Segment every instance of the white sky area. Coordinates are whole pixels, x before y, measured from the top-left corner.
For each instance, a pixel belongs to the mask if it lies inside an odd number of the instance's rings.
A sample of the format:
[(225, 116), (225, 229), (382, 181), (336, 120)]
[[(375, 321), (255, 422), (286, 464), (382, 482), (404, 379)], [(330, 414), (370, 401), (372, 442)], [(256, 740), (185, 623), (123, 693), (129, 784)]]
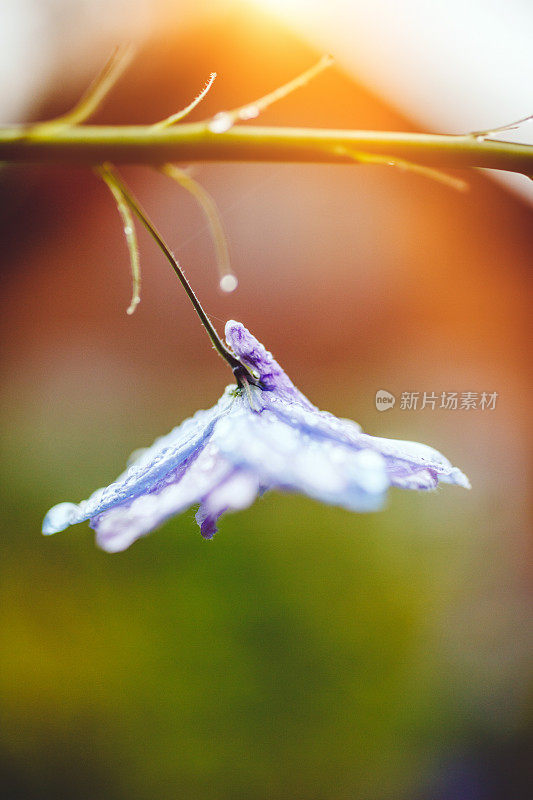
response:
[[(341, 67), (393, 106), (428, 130), (441, 133), (460, 133), (491, 128), (512, 122), (533, 113), (533, 0), (327, 0), (247, 0), (281, 18), (322, 51), (332, 53)], [(533, 184), (527, 177), (491, 172), (532, 202)], [(533, 144), (533, 123), (529, 122), (513, 133), (499, 134), (499, 138)]]
[[(459, 133), (502, 125), (533, 113), (533, 47), (530, 39), (533, 28), (533, 0), (327, 0), (244, 0), (277, 17), (323, 52), (330, 52), (344, 70), (428, 131)], [(160, 12), (185, 25), (234, 4), (219, 0), (196, 2), (192, 0), (9, 0), (0, 0), (0, 121), (4, 123), (24, 121), (36, 99), (57, 80), (76, 79), (89, 68), (96, 72), (118, 40), (142, 38), (153, 31), (153, 21)], [(526, 178), (502, 173), (493, 173), (533, 202), (533, 183)], [(504, 137), (533, 144), (533, 123), (527, 123), (518, 132), (506, 133)], [(65, 79), (65, 63), (70, 67)]]
[(91, 80), (105, 62), (116, 45), (124, 40), (140, 38), (146, 33), (150, 17), (147, 0), (0, 0), (0, 124), (23, 122), (39, 98), (51, 91), (55, 82)]

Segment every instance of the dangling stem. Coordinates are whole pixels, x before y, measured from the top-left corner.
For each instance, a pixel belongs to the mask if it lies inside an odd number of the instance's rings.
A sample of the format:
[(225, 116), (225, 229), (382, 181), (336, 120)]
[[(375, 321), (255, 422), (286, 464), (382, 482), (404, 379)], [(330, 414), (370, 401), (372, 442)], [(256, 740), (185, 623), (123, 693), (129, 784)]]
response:
[[(116, 186), (128, 205), (156, 242), (166, 257), (175, 272), (218, 353), (226, 360), (238, 378), (244, 368), (240, 361), (231, 353), (221, 340), (184, 274), (177, 260), (168, 247), (165, 242), (136, 199), (114, 170), (111, 164), (105, 163), (101, 168), (102, 174), (107, 176)], [(249, 375), (250, 382), (254, 382), (253, 376)]]
[(194, 197), (205, 214), (215, 247), (220, 286), (223, 291), (232, 291), (236, 288), (238, 281), (231, 269), (229, 253), (227, 242), (219, 211), (214, 200), (204, 187), (196, 181), (184, 170), (173, 164), (165, 164), (160, 168), (162, 172), (174, 180)]
[(96, 168), (96, 172), (106, 184), (110, 190), (116, 202), (118, 211), (123, 223), (123, 229), (129, 253), (132, 278), (132, 298), (126, 313), (131, 315), (140, 302), (140, 285), (141, 281), (139, 252), (133, 217), (129, 207), (114, 180), (103, 168)]

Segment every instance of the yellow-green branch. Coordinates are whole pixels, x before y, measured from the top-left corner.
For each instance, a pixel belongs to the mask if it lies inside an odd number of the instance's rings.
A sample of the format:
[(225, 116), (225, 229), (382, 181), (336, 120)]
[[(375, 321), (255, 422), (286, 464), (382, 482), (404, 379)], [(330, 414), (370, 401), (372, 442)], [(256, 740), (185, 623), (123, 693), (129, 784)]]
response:
[(487, 139), (479, 135), (449, 135), (253, 126), (236, 125), (226, 132), (213, 133), (206, 122), (182, 124), (166, 128), (150, 126), (99, 126), (95, 125), (57, 126), (52, 122), (28, 126), (0, 128), (0, 161), (12, 163), (50, 163), (98, 165), (104, 162), (156, 165), (173, 162), (224, 161), (342, 163), (354, 163), (349, 151), (383, 155), (437, 168), (489, 168), (533, 175), (533, 146)]

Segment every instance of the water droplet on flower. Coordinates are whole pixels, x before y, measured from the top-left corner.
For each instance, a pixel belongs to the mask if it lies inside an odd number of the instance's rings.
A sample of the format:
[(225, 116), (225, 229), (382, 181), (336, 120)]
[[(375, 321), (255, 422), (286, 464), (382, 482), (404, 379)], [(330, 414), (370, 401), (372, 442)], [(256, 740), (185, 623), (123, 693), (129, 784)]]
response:
[(259, 113), (260, 113), (259, 109), (257, 105), (252, 104), (242, 108), (239, 112), (239, 119), (244, 120), (249, 120), (258, 117)]
[(76, 518), (78, 511), (82, 511), (80, 503), (80, 509), (73, 503), (64, 502), (54, 506), (47, 514), (44, 520), (42, 530), (43, 534), (47, 535), (55, 533), (63, 530), (71, 524)]
[(213, 133), (219, 134), (220, 133), (224, 133), (231, 129), (234, 123), (233, 116), (227, 112), (218, 112), (208, 123), (208, 129)]
[(238, 280), (235, 275), (230, 273), (223, 276), (220, 280), (219, 284), (222, 291), (226, 293), (231, 293), (237, 288), (238, 284)]
[(133, 230), (132, 226), (129, 225), (125, 225), (124, 228), (124, 234), (127, 236), (132, 234), (133, 232)]
[(127, 466), (128, 468), (135, 464), (139, 460), (148, 452), (149, 448), (139, 448), (132, 452), (129, 457), (127, 461)]

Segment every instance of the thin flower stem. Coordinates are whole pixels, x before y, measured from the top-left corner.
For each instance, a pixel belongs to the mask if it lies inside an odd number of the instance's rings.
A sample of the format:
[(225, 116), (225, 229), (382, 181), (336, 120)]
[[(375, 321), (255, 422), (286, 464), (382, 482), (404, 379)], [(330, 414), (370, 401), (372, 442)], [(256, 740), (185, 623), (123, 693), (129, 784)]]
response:
[(238, 370), (240, 374), (244, 367), (226, 347), (221, 340), (184, 274), (177, 260), (166, 244), (163, 238), (128, 188), (109, 163), (104, 163), (101, 168), (100, 175), (109, 179), (118, 190), (128, 205), (156, 242), (170, 263), (175, 272), (218, 353), (228, 362), (233, 371)]
[(106, 161), (114, 163), (140, 163), (158, 166), (165, 163), (209, 161), (353, 163), (353, 159), (342, 153), (342, 148), (391, 157), (430, 167), (459, 169), (477, 167), (503, 170), (533, 175), (533, 146), (478, 138), (471, 135), (452, 135), (250, 126), (235, 126), (224, 133), (212, 133), (207, 122), (187, 123), (161, 129), (150, 126), (84, 126), (49, 128), (43, 125), (0, 128), (0, 161), (15, 163), (70, 163), (97, 166)]

